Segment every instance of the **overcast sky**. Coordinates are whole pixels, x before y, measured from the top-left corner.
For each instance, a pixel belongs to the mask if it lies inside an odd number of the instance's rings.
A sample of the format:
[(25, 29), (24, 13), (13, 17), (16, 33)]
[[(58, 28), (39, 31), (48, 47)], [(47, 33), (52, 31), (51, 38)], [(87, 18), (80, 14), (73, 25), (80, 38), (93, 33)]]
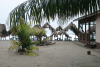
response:
[[(26, 1), (27, 0), (0, 0), (0, 22), (1, 24), (5, 24), (7, 27), (6, 21), (9, 14), (15, 7), (22, 3)], [(54, 28), (56, 29), (58, 26), (57, 22), (58, 18), (57, 17), (54, 21), (50, 21), (50, 25)], [(64, 28), (71, 22), (72, 22), (72, 20), (68, 22), (66, 22), (68, 23), (64, 25), (63, 28)], [(47, 34), (51, 34), (51, 32), (48, 28), (47, 30), (46, 28)], [(70, 34), (75, 34), (71, 31), (69, 29), (67, 33)], [(76, 22), (73, 23), (77, 25), (75, 26), (78, 26), (78, 23)], [(46, 21), (43, 23), (44, 24)], [(8, 29), (7, 28), (7, 30), (8, 30)]]

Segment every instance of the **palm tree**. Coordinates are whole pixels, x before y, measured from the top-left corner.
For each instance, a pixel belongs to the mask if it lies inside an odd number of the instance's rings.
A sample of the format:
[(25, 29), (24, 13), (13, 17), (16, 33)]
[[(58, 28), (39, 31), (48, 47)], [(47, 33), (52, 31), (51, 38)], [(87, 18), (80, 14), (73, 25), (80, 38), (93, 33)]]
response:
[[(16, 25), (20, 22), (18, 22), (21, 16), (26, 22), (27, 20), (27, 19), (36, 21), (36, 23), (40, 23), (40, 20), (44, 18), (47, 18), (49, 22), (49, 20), (50, 18), (55, 19), (55, 16), (58, 15), (58, 18), (62, 18), (64, 16), (68, 19), (70, 17), (74, 17), (78, 15), (78, 16), (81, 15), (85, 15), (87, 16), (88, 14), (97, 13), (97, 12), (99, 9), (100, 1), (98, 0), (30, 0), (26, 1), (13, 9), (10, 13), (9, 15), (10, 19), (10, 25), (11, 27), (14, 23)], [(43, 14), (40, 13), (44, 12), (43, 13)]]

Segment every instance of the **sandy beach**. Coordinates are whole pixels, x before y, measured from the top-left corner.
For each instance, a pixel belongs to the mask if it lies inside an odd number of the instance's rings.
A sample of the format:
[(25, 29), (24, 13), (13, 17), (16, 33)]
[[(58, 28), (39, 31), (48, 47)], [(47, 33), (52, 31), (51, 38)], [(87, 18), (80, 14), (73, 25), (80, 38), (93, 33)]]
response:
[[(38, 46), (39, 50), (40, 51), (35, 51), (37, 52), (39, 56), (32, 56), (20, 55), (16, 53), (13, 51), (9, 51), (8, 48), (11, 44), (11, 41), (0, 41), (0, 67), (100, 67), (100, 53), (94, 51), (78, 45), (72, 42), (58, 41), (57, 42), (56, 40), (56, 44), (47, 46)], [(91, 55), (87, 55), (87, 51), (91, 50), (89, 51), (91, 51)], [(51, 41), (54, 42), (55, 42), (55, 41)]]

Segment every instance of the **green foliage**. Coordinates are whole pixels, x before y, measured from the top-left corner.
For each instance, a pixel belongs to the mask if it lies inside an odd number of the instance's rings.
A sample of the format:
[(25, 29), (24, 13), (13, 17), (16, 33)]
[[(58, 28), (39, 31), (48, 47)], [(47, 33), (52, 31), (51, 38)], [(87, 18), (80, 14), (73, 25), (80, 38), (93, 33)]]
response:
[(25, 54), (28, 56), (37, 56), (39, 55), (35, 52), (31, 50), (27, 50)]
[(33, 27), (32, 29), (33, 35), (38, 36), (36, 37), (41, 37), (47, 34), (46, 33), (46, 32), (44, 28), (42, 29), (36, 28), (38, 27)]
[[(48, 19), (49, 21), (51, 17), (53, 19), (56, 17), (54, 16), (58, 14), (58, 17), (62, 17), (64, 14), (67, 18), (67, 19), (71, 17), (74, 17), (78, 15), (91, 14), (92, 14), (92, 10), (95, 14), (98, 10), (98, 5), (100, 5), (100, 4), (99, 0), (54, 0), (56, 1), (52, 0), (49, 0), (48, 3), (43, 0), (39, 0), (35, 2), (32, 2), (32, 0), (29, 2), (28, 1), (28, 6), (24, 3), (20, 4), (18, 8), (17, 6), (15, 10), (14, 8), (14, 10), (10, 12), (10, 25), (13, 25), (11, 24), (14, 20), (14, 22), (18, 22), (19, 18), (21, 17), (25, 19), (26, 21), (27, 19), (27, 14), (25, 18), (25, 15), (27, 13), (28, 13), (28, 17), (30, 21), (31, 19), (37, 22), (42, 21), (40, 20), (44, 17)], [(40, 6), (41, 5), (43, 5), (38, 8), (36, 8), (36, 4), (39, 3), (40, 3), (41, 2)], [(24, 7), (26, 7), (26, 6), (31, 9), (27, 10), (30, 12), (25, 11), (28, 9)], [(43, 11), (43, 16), (41, 16), (41, 12)], [(31, 17), (33, 16), (33, 18), (29, 18)], [(23, 8), (20, 8), (21, 7)]]
[(29, 56), (38, 56), (38, 54), (32, 50), (40, 50), (36, 47), (38, 46), (34, 46), (30, 45), (27, 49), (26, 53), (25, 54)]
[(14, 25), (13, 25), (11, 29), (9, 30), (12, 31), (13, 35), (17, 35), (18, 33), (18, 27)]
[(27, 49), (28, 50), (39, 50), (37, 47), (37, 46), (30, 45)]
[(31, 31), (30, 25), (26, 24), (25, 24), (23, 20), (18, 21), (21, 23), (18, 25), (18, 30), (17, 34), (20, 42), (21, 42), (21, 45), (24, 44), (24, 48), (26, 48), (31, 45), (32, 45), (32, 42), (30, 38), (30, 29)]
[(40, 45), (40, 41), (37, 40), (35, 43), (35, 44)]
[(41, 43), (41, 37), (47, 34), (46, 33), (46, 32), (44, 28), (40, 29), (36, 27), (34, 27), (32, 28), (33, 34), (34, 36), (38, 37), (40, 41), (36, 41), (35, 44), (40, 45)]
[(48, 36), (44, 41), (45, 42), (50, 40)]
[(17, 52), (20, 48), (21, 50), (21, 47), (20, 42), (13, 41), (11, 42), (12, 44), (9, 48), (9, 50), (14, 50), (15, 48)]
[[(32, 50), (40, 50), (36, 47), (38, 46), (29, 45), (31, 46), (27, 47), (25, 55), (26, 54), (28, 56), (38, 56), (38, 54)], [(15, 48), (17, 52), (20, 48), (21, 50), (21, 44), (20, 46), (21, 43), (20, 42), (12, 41), (12, 46), (9, 47), (9, 50), (14, 50)]]
[(19, 22), (21, 22), (17, 25), (19, 26), (14, 26), (16, 25), (12, 26), (11, 30), (13, 33), (13, 34), (18, 36), (19, 40), (18, 42), (12, 41), (12, 43), (13, 45), (9, 47), (9, 50), (14, 49), (14, 48), (18, 51), (20, 48), (22, 50), (24, 47), (27, 51), (30, 50), (35, 50), (39, 48), (32, 46), (32, 42), (30, 38), (30, 34), (32, 34), (32, 29), (29, 27), (31, 26), (26, 23), (25, 25), (24, 20), (20, 19)]

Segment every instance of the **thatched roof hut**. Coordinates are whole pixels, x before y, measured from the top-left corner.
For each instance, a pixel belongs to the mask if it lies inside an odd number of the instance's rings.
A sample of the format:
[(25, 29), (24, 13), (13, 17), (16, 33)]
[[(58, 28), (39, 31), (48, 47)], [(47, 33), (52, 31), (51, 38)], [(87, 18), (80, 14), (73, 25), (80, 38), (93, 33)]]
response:
[(66, 34), (64, 30), (63, 30), (59, 32), (58, 31), (58, 35), (59, 35), (63, 34), (67, 37), (70, 35)]
[(60, 26), (56, 28), (56, 31), (61, 31), (62, 29), (62, 27)]
[[(56, 31), (49, 23), (45, 23), (42, 27), (40, 25), (36, 25), (33, 27), (38, 27), (40, 29), (45, 28), (49, 28), (52, 32), (53, 34), (49, 37), (53, 37), (51, 36), (55, 35), (53, 36), (58, 37), (58, 35)], [(44, 36), (47, 37), (47, 35)]]
[[(90, 33), (95, 32), (96, 28), (96, 25), (94, 25), (90, 27)], [(88, 33), (89, 33), (89, 29), (85, 32)]]
[(57, 32), (55, 32), (49, 37), (53, 37), (54, 34), (54, 37), (58, 37), (58, 36)]
[(4, 24), (0, 24), (0, 37), (3, 37), (7, 35), (6, 26)]

